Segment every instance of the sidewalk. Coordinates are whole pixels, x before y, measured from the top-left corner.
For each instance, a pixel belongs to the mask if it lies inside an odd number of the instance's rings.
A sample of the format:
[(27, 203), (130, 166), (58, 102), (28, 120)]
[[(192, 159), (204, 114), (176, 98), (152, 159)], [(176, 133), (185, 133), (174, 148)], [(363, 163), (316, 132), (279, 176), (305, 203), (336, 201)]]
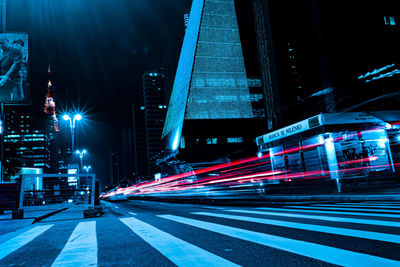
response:
[(28, 227), (38, 221), (43, 222), (60, 221), (64, 220), (83, 219), (83, 211), (90, 206), (87, 204), (82, 204), (71, 203), (67, 204), (59, 204), (39, 206), (29, 206), (23, 208), (24, 212), (24, 219), (16, 219), (12, 220), (12, 211), (7, 211), (3, 214), (0, 215), (0, 244), (3, 237), (13, 232), (18, 232), (20, 229)]
[[(52, 204), (54, 205), (33, 206), (27, 206), (22, 208), (24, 211), (24, 220), (29, 219), (33, 220), (37, 219), (36, 220), (55, 212), (68, 208), (72, 204)], [(8, 220), (12, 220), (12, 212), (6, 210), (4, 214), (0, 214), (0, 221)]]

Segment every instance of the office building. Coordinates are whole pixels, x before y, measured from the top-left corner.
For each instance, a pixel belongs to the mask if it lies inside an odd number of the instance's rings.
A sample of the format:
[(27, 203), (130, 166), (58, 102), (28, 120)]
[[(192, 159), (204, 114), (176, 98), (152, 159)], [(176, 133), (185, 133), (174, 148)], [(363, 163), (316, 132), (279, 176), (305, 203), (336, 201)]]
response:
[(165, 150), (164, 156), (160, 158), (159, 164), (163, 164), (174, 157), (179, 160), (195, 164), (208, 161), (214, 162), (229, 160), (243, 156), (255, 150), (254, 137), (266, 130), (264, 97), (262, 83), (260, 78), (249, 78), (246, 72), (246, 64), (244, 59), (241, 40), (234, 1), (193, 0), (176, 74), (163, 132), (163, 143)]
[(161, 138), (167, 107), (164, 94), (165, 86), (165, 78), (163, 69), (152, 69), (144, 72), (143, 79), (144, 113), (144, 118), (146, 138), (146, 146), (147, 160), (148, 164), (147, 169), (151, 172), (155, 167), (154, 165), (155, 157), (161, 150)]
[(14, 106), (5, 108), (5, 120), (4, 145), (5, 161), (13, 160), (17, 167), (23, 167), (42, 168), (44, 173), (45, 172), (50, 170), (50, 139), (44, 130), (42, 123), (43, 121), (40, 115), (36, 115), (32, 111), (30, 107), (22, 106)]

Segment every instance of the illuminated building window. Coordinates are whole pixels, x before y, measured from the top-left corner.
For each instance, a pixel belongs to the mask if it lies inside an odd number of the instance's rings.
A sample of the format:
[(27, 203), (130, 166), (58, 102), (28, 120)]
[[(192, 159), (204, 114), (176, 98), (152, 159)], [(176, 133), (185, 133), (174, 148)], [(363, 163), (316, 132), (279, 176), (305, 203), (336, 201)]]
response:
[(207, 138), (206, 141), (207, 144), (217, 144), (217, 138)]
[(262, 100), (263, 99), (263, 95), (261, 94), (251, 94), (250, 97), (251, 102), (257, 102)]
[(229, 137), (231, 138), (227, 138), (227, 143), (243, 143), (243, 138), (241, 137)]
[(385, 25), (395, 26), (396, 25), (395, 18), (391, 16), (385, 16), (384, 19)]

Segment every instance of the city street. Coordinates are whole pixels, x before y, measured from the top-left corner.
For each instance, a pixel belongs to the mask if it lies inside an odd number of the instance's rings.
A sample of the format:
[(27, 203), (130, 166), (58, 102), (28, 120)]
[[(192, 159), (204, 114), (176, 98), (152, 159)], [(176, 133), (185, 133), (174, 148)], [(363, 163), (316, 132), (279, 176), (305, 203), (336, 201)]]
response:
[(175, 266), (324, 266), (331, 265), (354, 266), (400, 266), (400, 203), (388, 202), (290, 204), (259, 207), (214, 206), (131, 200), (126, 202), (102, 202), (106, 215), (95, 219), (81, 219), (81, 214), (75, 213), (70, 209), (31, 225), (0, 236), (0, 266)]

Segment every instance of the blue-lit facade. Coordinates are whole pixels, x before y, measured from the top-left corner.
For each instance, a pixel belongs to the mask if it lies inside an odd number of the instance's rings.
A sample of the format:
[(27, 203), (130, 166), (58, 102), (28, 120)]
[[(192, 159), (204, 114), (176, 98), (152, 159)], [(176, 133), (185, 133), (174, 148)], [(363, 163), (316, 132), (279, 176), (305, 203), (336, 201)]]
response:
[(4, 148), (6, 156), (8, 152), (14, 154), (9, 156), (15, 158), (20, 165), (19, 167), (41, 168), (45, 172), (50, 169), (50, 139), (43, 129), (35, 116), (28, 110), (25, 111), (23, 108), (17, 108), (11, 107), (6, 110), (6, 121), (4, 137)]
[(237, 8), (235, 0), (193, 0), (182, 48), (162, 135), (165, 152), (161, 162), (169, 159), (165, 154), (174, 155), (187, 162), (198, 163), (210, 160), (229, 160), (240, 156), (255, 148), (254, 137), (267, 129), (264, 90), (260, 74), (247, 74), (240, 31), (236, 12)]

